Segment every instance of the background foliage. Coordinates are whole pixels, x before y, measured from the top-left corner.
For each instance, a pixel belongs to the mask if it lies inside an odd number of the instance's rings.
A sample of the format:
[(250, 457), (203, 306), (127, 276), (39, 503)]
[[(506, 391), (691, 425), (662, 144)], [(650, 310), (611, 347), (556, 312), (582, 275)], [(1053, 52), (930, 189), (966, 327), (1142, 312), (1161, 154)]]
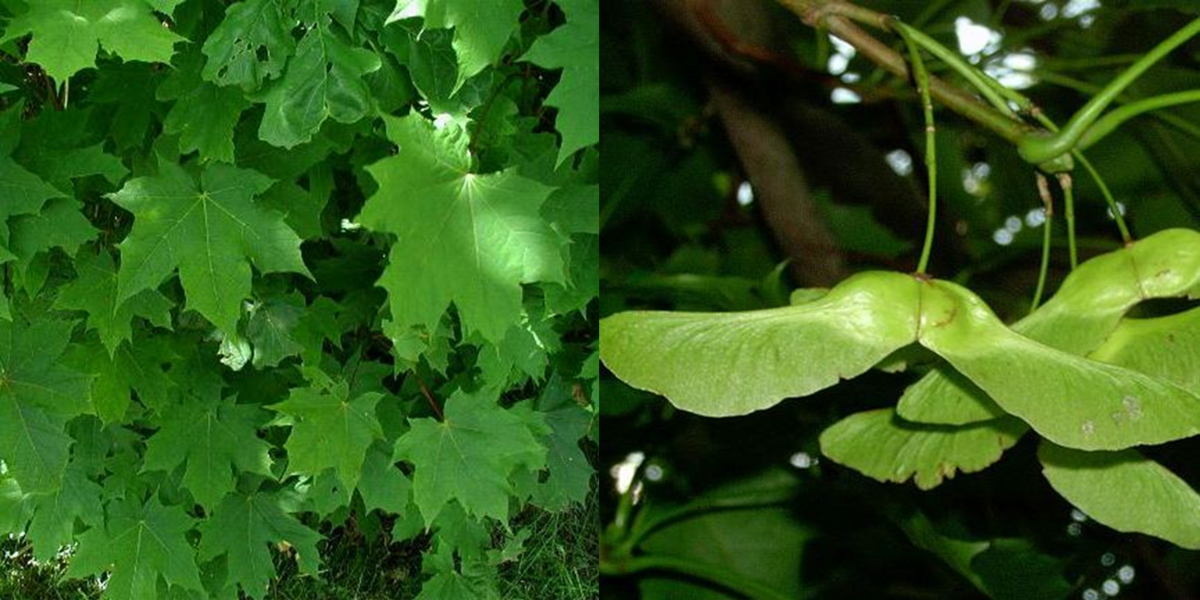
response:
[[(828, 287), (859, 269), (914, 270), (924, 222), (922, 155), (924, 124), (910, 84), (886, 75), (851, 50), (816, 33), (774, 3), (662, 2), (606, 4), (601, 106), (608, 160), (602, 176), (602, 315), (633, 308), (726, 311), (786, 305), (791, 288)], [(636, 553), (658, 565), (629, 577), (604, 579), (610, 597), (738, 597), (731, 590), (758, 597), (992, 597), (1015, 598), (1190, 597), (1199, 584), (1200, 555), (1145, 536), (1119, 534), (1092, 521), (1057, 495), (1040, 474), (1035, 443), (1020, 441), (995, 465), (980, 474), (944, 473), (903, 486), (878, 483), (830, 462), (819, 449), (818, 434), (851, 413), (892, 405), (916, 376), (875, 371), (809, 397), (744, 417), (713, 420), (690, 415), (605, 376), (603, 463), (612, 469), (603, 501), (607, 540), (622, 540), (625, 531), (643, 531)], [(1194, 2), (954, 1), (861, 3), (920, 27), (1006, 83), (1024, 88), (1050, 117), (1061, 123), (1127, 63), (1196, 15)], [(937, 133), (940, 215), (931, 273), (976, 290), (1008, 323), (1026, 314), (1034, 290), (1044, 219), (1033, 171), (1006, 142), (941, 109)], [(1200, 147), (1195, 106), (1132, 122), (1087, 152), (1119, 200), (1137, 238), (1167, 228), (1200, 226)], [(1099, 192), (1086, 175), (1076, 174), (1075, 187), (1083, 257), (1118, 249), (1120, 240)], [(1200, 87), (1200, 55), (1194, 40), (1138, 81), (1128, 98)], [(1196, 438), (1146, 450), (1194, 486)], [(1055, 222), (1050, 289), (1057, 288), (1068, 268), (1062, 219)], [(1139, 316), (1167, 314), (1191, 305), (1158, 300), (1141, 306)], [(707, 576), (722, 570), (726, 588), (687, 574), (689, 568)], [(626, 549), (605, 546), (601, 555), (614, 556)]]
[[(381, 556), (409, 556), (394, 593), (425, 598), (498, 597), (497, 572), (521, 561), (533, 533), (555, 532), (544, 516), (583, 514), (593, 474), (586, 450), (594, 448), (598, 164), (597, 125), (598, 2), (591, 0), (477, 2), (473, 0), (3, 0), (0, 9), (0, 258), (5, 274), (0, 313), (0, 530), (20, 537), (15, 553), (44, 561), (67, 556), (69, 578), (96, 578), (108, 599), (265, 597), (280, 572), (318, 576), (332, 567), (321, 556), (329, 538), (382, 548)], [(589, 544), (563, 540), (589, 556)]]

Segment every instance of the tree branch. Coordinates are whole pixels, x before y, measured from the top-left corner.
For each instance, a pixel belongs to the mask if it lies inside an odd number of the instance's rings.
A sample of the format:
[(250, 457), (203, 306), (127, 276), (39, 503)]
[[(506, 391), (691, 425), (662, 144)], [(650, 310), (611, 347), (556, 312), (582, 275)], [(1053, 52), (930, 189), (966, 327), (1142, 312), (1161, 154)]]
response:
[[(848, 43), (864, 56), (887, 71), (907, 80), (911, 78), (907, 63), (903, 56), (855, 24), (851, 19), (863, 21), (881, 29), (889, 29), (887, 16), (840, 1), (818, 0), (778, 0), (779, 3), (799, 16), (809, 26), (822, 27)], [(930, 94), (943, 105), (966, 118), (987, 128), (1015, 145), (1038, 129), (1005, 115), (987, 104), (974, 95), (935, 77), (930, 76)]]

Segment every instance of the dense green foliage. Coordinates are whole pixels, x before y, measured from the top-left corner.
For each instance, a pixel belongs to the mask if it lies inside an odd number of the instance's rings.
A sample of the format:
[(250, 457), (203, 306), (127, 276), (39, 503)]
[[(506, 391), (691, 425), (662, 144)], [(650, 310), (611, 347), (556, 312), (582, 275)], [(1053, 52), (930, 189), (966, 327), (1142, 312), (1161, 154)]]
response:
[[(658, 3), (656, 12), (628, 7), (602, 35), (641, 42), (607, 55), (602, 87), (607, 153), (602, 207), (604, 299), (600, 357), (607, 368), (604, 458), (614, 465), (600, 569), (619, 592), (646, 598), (941, 597), (1053, 598), (1184, 597), (1196, 585), (1200, 505), (1195, 451), (1200, 440), (1200, 346), (1196, 345), (1200, 272), (1200, 190), (1195, 179), (1200, 142), (1196, 107), (1126, 119), (1146, 107), (1194, 103), (1200, 79), (1193, 4), (1183, 3), (969, 2), (858, 2), (793, 0), (727, 6), (720, 2)], [(929, 222), (937, 234), (927, 275), (922, 251), (925, 180), (936, 186), (940, 209)], [(1046, 155), (1015, 147), (1029, 136), (1056, 141), (1054, 122), (1067, 123), (1064, 146)], [(685, 49), (655, 33), (662, 26), (691, 40)], [(1130, 108), (1102, 114), (1101, 96)], [(938, 81), (923, 81), (920, 52)], [(909, 68), (917, 82), (889, 76)], [(1104, 181), (1116, 197), (1106, 212)], [(1040, 302), (1046, 270), (1050, 300)]]
[(531, 533), (529, 511), (574, 511), (588, 498), (593, 472), (585, 451), (595, 440), (598, 166), (595, 81), (598, 57), (598, 1), (358, 0), (3, 0), (0, 5), (0, 265), (4, 270), (0, 324), (0, 532), (22, 534), (39, 561), (70, 547), (68, 577), (102, 577), (107, 599), (267, 597), (278, 567), (320, 577), (326, 537), (384, 536), (424, 553), (411, 575), (423, 598), (498, 598), (498, 572), (519, 558)]

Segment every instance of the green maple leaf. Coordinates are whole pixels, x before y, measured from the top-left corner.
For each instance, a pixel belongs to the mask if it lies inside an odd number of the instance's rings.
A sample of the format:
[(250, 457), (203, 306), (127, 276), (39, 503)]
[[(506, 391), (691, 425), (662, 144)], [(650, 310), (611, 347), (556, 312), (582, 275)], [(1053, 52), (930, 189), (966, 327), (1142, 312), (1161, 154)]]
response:
[(143, 505), (132, 499), (125, 499), (109, 505), (107, 525), (90, 529), (79, 537), (78, 549), (67, 571), (67, 577), (79, 577), (111, 570), (103, 598), (115, 600), (144, 600), (158, 597), (158, 585), (160, 577), (169, 584), (204, 593), (195, 558), (195, 551), (186, 538), (196, 522), (177, 506), (164, 506), (153, 496)]
[(528, 410), (503, 409), (489, 393), (473, 394), (458, 391), (445, 402), (443, 422), (427, 418), (410, 420), (411, 429), (396, 442), (396, 455), (414, 465), (413, 488), (415, 502), (427, 524), (432, 524), (446, 505), (455, 500), (470, 514), (480, 518), (489, 516), (502, 521), (506, 520), (512, 487), (509, 477), (520, 466), (536, 470), (544, 466), (546, 450), (538, 441), (537, 436), (546, 431), (541, 415)]
[(213, 163), (203, 168), (199, 183), (181, 167), (168, 161), (160, 161), (159, 175), (132, 179), (119, 191), (107, 197), (136, 216), (133, 229), (121, 245), (122, 262), (118, 278), (118, 302), (124, 302), (143, 290), (155, 288), (178, 267), (189, 309), (194, 309), (223, 331), (233, 332), (240, 317), (242, 301), (249, 296), (251, 284), (251, 262), (262, 272), (292, 272), (309, 275), (300, 255), (300, 240), (278, 213), (260, 208), (252, 199), (272, 186), (273, 180), (256, 172)]
[(36, 494), (27, 496), (25, 502), (32, 516), (27, 532), (34, 549), (34, 558), (39, 561), (52, 560), (62, 547), (72, 544), (76, 522), (80, 520), (93, 527), (103, 527), (101, 498), (102, 490), (80, 467), (73, 463), (67, 468), (61, 489), (47, 494)]
[[(129, 172), (119, 158), (104, 151), (104, 141), (98, 141), (88, 125), (92, 113), (90, 109), (80, 110), (42, 111), (37, 117), (23, 122), (20, 134), (20, 144), (13, 156), (18, 161), (59, 190), (69, 194), (73, 191), (72, 180), (99, 174), (113, 185), (120, 183)], [(147, 70), (145, 65), (136, 66), (123, 65), (113, 72), (106, 70), (98, 73), (94, 88), (89, 84), (89, 95), (99, 103), (104, 100), (120, 106), (114, 114), (112, 128), (114, 139), (121, 140), (127, 136), (118, 134), (118, 122), (122, 128), (135, 129), (122, 111), (134, 111), (148, 121), (141, 131), (144, 135), (152, 110), (137, 105), (135, 92), (130, 89), (145, 81), (138, 78)], [(137, 137), (137, 133), (130, 131), (128, 137)], [(137, 138), (137, 144), (143, 140), (143, 136)]]
[(292, 389), (288, 400), (267, 407), (291, 417), (292, 430), (285, 447), (288, 452), (289, 472), (316, 475), (327, 469), (335, 469), (344, 485), (351, 490), (356, 486), (361, 473), (367, 450), (375, 440), (383, 438), (382, 428), (375, 414), (375, 406), (383, 396), (373, 392), (365, 393), (350, 399), (349, 385), (345, 382), (324, 382), (315, 387)]
[(426, 28), (454, 28), (454, 48), (457, 55), (459, 67), (458, 80), (459, 84), (495, 62), (501, 55), (504, 47), (515, 30), (524, 7), (521, 0), (398, 0), (392, 14), (387, 18), (388, 23), (409, 18), (422, 17)]
[(132, 403), (132, 395), (135, 390), (142, 405), (156, 411), (161, 411), (178, 394), (175, 384), (166, 374), (163, 365), (175, 357), (167, 336), (139, 336), (136, 342), (120, 346), (112, 356), (100, 345), (92, 344), (72, 346), (63, 357), (63, 363), (81, 372), (94, 376), (91, 389), (91, 411), (104, 423), (124, 423), (127, 412)]
[(186, 0), (145, 0), (153, 9), (168, 15), (171, 15), (176, 7), (184, 2)]
[(33, 34), (25, 60), (41, 65), (50, 76), (60, 83), (79, 71), (94, 66), (96, 55), (100, 47), (128, 61), (169, 63), (176, 43), (185, 40), (164, 26), (143, 0), (40, 0), (28, 3), (28, 9), (18, 15), (10, 22), (0, 43)]
[(453, 32), (446, 30), (422, 30), (406, 21), (386, 27), (380, 34), (380, 40), (407, 70), (414, 85), (432, 106), (437, 107), (446, 103), (458, 88), (460, 82), (458, 76), (459, 67), (453, 45)]
[(481, 598), (479, 587), (475, 582), (454, 571), (443, 571), (436, 574), (423, 584), (421, 593), (417, 596), (417, 600), (477, 600)]
[(27, 325), (20, 319), (10, 322), (0, 320), (0, 458), (26, 493), (58, 490), (67, 462), (72, 439), (64, 432), (66, 420), (87, 411), (89, 378), (60, 364), (59, 359), (68, 345), (73, 322), (50, 320), (40, 320)]
[(552, 189), (509, 170), (484, 175), (472, 174), (467, 135), (451, 123), (439, 128), (417, 115), (401, 118), (386, 117), (389, 138), (400, 146), (399, 154), (367, 167), (380, 189), (370, 197), (357, 221), (367, 227), (399, 236), (391, 251), (390, 263), (379, 283), (388, 292), (394, 325), (401, 329), (420, 324), (433, 330), (452, 301), (458, 307), (465, 329), (480, 332), (487, 341), (500, 342), (511, 324), (522, 320), (522, 283), (563, 280), (562, 239), (539, 214), (539, 210)]
[(82, 244), (94, 239), (99, 232), (91, 224), (82, 213), (82, 203), (71, 198), (55, 198), (47, 202), (38, 214), (15, 217), (10, 222), (10, 241), (9, 248), (19, 260), (20, 269), (26, 269), (36, 256), (55, 248), (61, 248), (69, 254), (74, 254)]
[(75, 267), (79, 277), (61, 288), (55, 304), (56, 308), (68, 310), (81, 310), (88, 313), (87, 328), (96, 330), (110, 355), (114, 355), (122, 342), (132, 338), (132, 318), (141, 317), (160, 327), (169, 327), (171, 322), (170, 310), (173, 306), (172, 302), (155, 289), (142, 290), (124, 302), (118, 302), (118, 274), (111, 255), (105, 250), (98, 251), (86, 249), (77, 254)]
[(250, 105), (237, 87), (219, 87), (200, 78), (201, 58), (199, 54), (189, 54), (183, 59), (181, 65), (157, 88), (157, 100), (175, 102), (162, 124), (165, 133), (180, 135), (179, 148), (184, 153), (198, 151), (201, 162), (213, 160), (234, 164), (234, 132), (243, 110)]
[(136, 392), (141, 404), (147, 408), (158, 411), (166, 407), (177, 392), (175, 385), (165, 373), (161, 364), (171, 353), (166, 337), (151, 337), (140, 341), (135, 345), (123, 345), (110, 357), (98, 352), (90, 364), (96, 372), (96, 379), (92, 389), (93, 408), (97, 416), (105, 423), (124, 423), (126, 414), (132, 402), (132, 392)]
[(270, 547), (285, 542), (296, 552), (302, 572), (317, 576), (321, 561), (316, 545), (322, 538), (319, 534), (301, 523), (284, 510), (276, 496), (256, 493), (251, 495), (228, 495), (201, 526), (200, 561), (207, 562), (221, 556), (226, 556), (227, 572), (227, 587), (240, 585), (247, 596), (254, 598), (264, 598), (267, 594), (270, 581), (277, 575)]
[(332, 14), (336, 8), (321, 0), (306, 0), (298, 10), (300, 20), (306, 23), (308, 31), (300, 41), (284, 76), (265, 93), (266, 107), (259, 131), (260, 138), (273, 145), (289, 148), (310, 141), (328, 117), (343, 123), (355, 123), (371, 112), (371, 93), (364, 76), (379, 69), (381, 65), (378, 55), (365, 49), (349, 45), (333, 29)]
[(65, 198), (64, 194), (6, 156), (0, 159), (0, 194), (5, 200), (0, 203), (0, 255), (4, 255), (9, 241), (9, 231), (7, 223), (10, 217), (21, 215), (32, 215), (38, 213), (47, 200), (54, 198)]
[(547, 384), (538, 400), (538, 406), (552, 432), (548, 439), (547, 468), (549, 476), (534, 488), (533, 502), (543, 508), (553, 511), (563, 510), (572, 504), (584, 501), (590, 490), (593, 470), (579, 445), (580, 440), (587, 435), (592, 426), (592, 415), (573, 399), (573, 382), (564, 381), (556, 372)]
[(258, 426), (266, 421), (265, 415), (257, 406), (237, 404), (233, 397), (221, 400), (218, 392), (209, 394), (204, 398), (192, 398), (165, 411), (164, 424), (148, 441), (143, 471), (163, 470), (170, 471), (180, 464), (187, 462), (182, 485), (189, 490), (199, 504), (210, 510), (227, 494), (235, 489), (235, 476), (240, 472), (270, 476), (269, 444), (257, 437)]
[(264, 300), (253, 308), (246, 330), (246, 336), (253, 346), (253, 365), (257, 368), (276, 366), (287, 357), (299, 354), (304, 350), (303, 346), (293, 338), (293, 333), (306, 313), (303, 297), (297, 293), (285, 296), (270, 297)]
[(247, 0), (229, 5), (224, 19), (205, 41), (202, 51), (208, 58), (202, 73), (204, 78), (221, 86), (237, 85), (248, 90), (258, 89), (264, 82), (278, 76), (295, 49), (295, 43), (290, 33), (288, 0)]
[(599, 142), (599, 5), (598, 0), (557, 0), (567, 16), (567, 23), (547, 35), (537, 39), (523, 58), (547, 69), (563, 69), (560, 81), (544, 102), (559, 109), (555, 127), (563, 137), (558, 159), (559, 164), (580, 149)]
[(369, 449), (363, 467), (362, 475), (358, 485), (358, 490), (363, 499), (365, 509), (369, 511), (377, 509), (396, 514), (404, 514), (411, 501), (411, 481), (395, 465), (393, 458), (393, 450), (391, 446), (380, 443), (374, 445)]

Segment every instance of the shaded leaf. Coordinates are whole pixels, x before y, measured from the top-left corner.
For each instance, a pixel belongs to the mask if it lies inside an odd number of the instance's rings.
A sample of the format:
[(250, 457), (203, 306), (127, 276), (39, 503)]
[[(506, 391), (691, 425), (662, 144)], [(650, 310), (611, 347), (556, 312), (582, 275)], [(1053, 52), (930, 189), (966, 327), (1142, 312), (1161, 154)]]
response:
[(999, 460), (1003, 452), (1014, 445), (1027, 428), (1021, 420), (1007, 417), (961, 427), (910, 423), (897, 416), (892, 408), (857, 413), (843, 419), (825, 430), (820, 436), (821, 452), (834, 461), (877, 480), (904, 483), (911, 477), (920, 489), (930, 489), (953, 477), (958, 470), (968, 474), (984, 469)]
[(60, 289), (55, 305), (58, 309), (81, 310), (88, 313), (87, 328), (96, 330), (110, 355), (114, 355), (122, 342), (132, 338), (132, 321), (134, 317), (141, 317), (160, 327), (169, 327), (171, 322), (170, 310), (174, 304), (156, 290), (151, 289), (140, 291), (125, 302), (117, 302), (118, 274), (112, 258), (105, 249), (98, 252), (86, 248), (76, 255), (75, 267), (78, 277)]
[(1118, 531), (1144, 533), (1165, 539), (1185, 548), (1200, 550), (1200, 495), (1185, 481), (1164, 467), (1132, 449), (1113, 452), (1085, 452), (1062, 447), (1043, 440), (1038, 453), (1045, 476), (1055, 490), (1090, 517)]
[(381, 67), (379, 56), (365, 49), (350, 45), (332, 29), (331, 13), (333, 8), (317, 0), (305, 0), (298, 11), (298, 17), (308, 25), (307, 33), (299, 42), (283, 76), (265, 92), (266, 107), (259, 131), (260, 138), (272, 145), (289, 148), (311, 140), (328, 117), (343, 123), (354, 123), (371, 112), (370, 90), (363, 77)]
[(77, 577), (112, 570), (105, 587), (104, 598), (115, 600), (143, 600), (156, 597), (160, 578), (169, 584), (204, 593), (196, 563), (195, 551), (186, 538), (196, 522), (177, 506), (165, 506), (153, 497), (143, 505), (130, 498), (116, 501), (108, 506), (107, 526), (92, 528), (79, 537), (79, 546), (67, 570), (67, 577)]
[(278, 77), (296, 46), (290, 32), (289, 15), (286, 7), (291, 3), (284, 0), (246, 0), (229, 5), (222, 21), (205, 40), (202, 50), (207, 58), (202, 74), (205, 79), (221, 86), (236, 85), (248, 90), (257, 89), (268, 80)]
[(546, 449), (538, 442), (537, 436), (546, 432), (540, 413), (501, 408), (493, 395), (457, 392), (446, 401), (444, 407), (445, 420), (440, 422), (429, 418), (410, 419), (411, 429), (396, 442), (397, 457), (414, 465), (413, 488), (415, 501), (427, 525), (432, 524), (447, 504), (456, 500), (469, 515), (506, 520), (511, 492), (510, 476), (520, 466), (536, 470), (544, 466)]
[(263, 272), (293, 272), (308, 275), (299, 253), (300, 239), (283, 222), (281, 215), (258, 207), (252, 199), (266, 190), (274, 182), (259, 173), (214, 163), (203, 169), (198, 182), (178, 165), (160, 160), (159, 175), (130, 180), (119, 192), (108, 195), (114, 202), (135, 215), (133, 230), (121, 244), (122, 262), (118, 279), (118, 301), (122, 303), (145, 289), (154, 289), (178, 267), (189, 309), (194, 309), (223, 331), (234, 332), (241, 313), (241, 301), (249, 296), (251, 279), (250, 262)]
[(566, 24), (547, 35), (538, 38), (523, 58), (547, 69), (563, 69), (560, 81), (546, 99), (546, 104), (560, 109), (554, 125), (563, 137), (558, 159), (560, 164), (577, 151), (599, 142), (599, 4), (598, 0), (558, 0), (566, 15)]
[(53, 491), (59, 488), (68, 461), (69, 449), (73, 441), (64, 431), (66, 419), (87, 411), (90, 383), (89, 378), (60, 364), (59, 359), (68, 344), (73, 323), (54, 320), (40, 320), (26, 324), (21, 318), (11, 322), (0, 319), (0, 457), (13, 477), (27, 493)]
[(357, 485), (368, 447), (376, 440), (383, 438), (381, 426), (375, 414), (376, 406), (383, 396), (375, 392), (364, 393), (351, 399), (348, 383), (340, 382), (324, 390), (316, 388), (293, 388), (287, 400), (268, 407), (292, 418), (292, 429), (286, 444), (290, 473), (316, 475), (327, 469), (335, 469), (342, 482), (351, 490)]
[(257, 436), (257, 427), (266, 421), (266, 414), (256, 406), (237, 404), (234, 398), (221, 399), (218, 392), (202, 398), (189, 398), (165, 411), (163, 425), (148, 439), (143, 471), (170, 470), (186, 462), (182, 483), (199, 503), (210, 511), (235, 488), (238, 473), (253, 473), (270, 476), (269, 444)]
[(319, 533), (307, 527), (283, 509), (274, 495), (256, 493), (249, 495), (238, 494), (226, 496), (200, 527), (201, 535), (199, 559), (206, 562), (225, 555), (228, 572), (227, 586), (240, 586), (247, 596), (261, 599), (267, 596), (270, 582), (278, 576), (270, 547), (285, 544), (296, 552), (301, 572), (316, 576), (320, 567), (320, 555), (316, 545), (323, 538)]
[(387, 22), (422, 16), (426, 28), (454, 28), (454, 46), (459, 67), (459, 84), (494, 62), (517, 27), (518, 19), (524, 7), (520, 0), (398, 0)]

